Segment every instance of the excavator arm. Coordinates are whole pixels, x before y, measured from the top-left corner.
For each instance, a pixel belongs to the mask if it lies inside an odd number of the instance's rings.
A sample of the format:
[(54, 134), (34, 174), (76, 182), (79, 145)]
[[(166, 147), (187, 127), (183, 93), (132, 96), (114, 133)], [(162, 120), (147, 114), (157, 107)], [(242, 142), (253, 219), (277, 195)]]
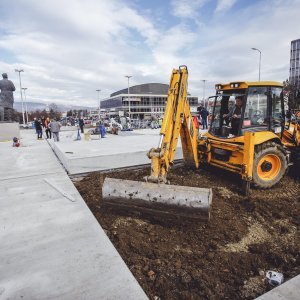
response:
[(171, 77), (166, 108), (160, 134), (160, 139), (158, 147), (150, 149), (148, 156), (151, 160), (151, 175), (147, 177), (148, 181), (160, 183), (161, 182), (167, 182), (167, 173), (169, 169), (173, 164), (175, 156), (178, 140), (180, 135), (184, 160), (188, 165), (195, 164), (196, 169), (199, 165), (197, 149), (197, 131), (194, 124), (187, 98), (188, 80), (188, 70), (186, 66), (180, 66), (179, 69), (173, 69)]
[(135, 215), (144, 216), (149, 216), (151, 220), (156, 219), (167, 222), (177, 220), (206, 221), (210, 219), (210, 210), (212, 199), (212, 190), (208, 188), (203, 188), (172, 185), (158, 184), (167, 182), (167, 173), (174, 161), (177, 144), (180, 135), (182, 146), (184, 161), (189, 164), (194, 164), (198, 168), (197, 141), (197, 132), (190, 111), (189, 105), (187, 99), (187, 89), (188, 71), (186, 66), (180, 66), (178, 70), (174, 69), (172, 72), (168, 94), (168, 98), (160, 135), (160, 141), (158, 147), (150, 149), (148, 156), (151, 160), (151, 175), (145, 179), (153, 182), (144, 182), (110, 178), (106, 177), (102, 187), (102, 206), (107, 206), (118, 211), (122, 211), (127, 213), (131, 212)]

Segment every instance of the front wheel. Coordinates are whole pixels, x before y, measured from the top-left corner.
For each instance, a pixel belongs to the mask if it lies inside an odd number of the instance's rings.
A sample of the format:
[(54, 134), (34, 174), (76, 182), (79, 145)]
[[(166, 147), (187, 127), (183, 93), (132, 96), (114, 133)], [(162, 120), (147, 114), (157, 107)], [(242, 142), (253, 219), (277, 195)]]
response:
[(256, 186), (263, 188), (269, 188), (273, 186), (279, 182), (284, 176), (287, 170), (288, 166), (287, 156), (283, 147), (275, 143), (269, 142), (263, 144), (256, 147), (255, 152), (253, 168), (253, 180)]

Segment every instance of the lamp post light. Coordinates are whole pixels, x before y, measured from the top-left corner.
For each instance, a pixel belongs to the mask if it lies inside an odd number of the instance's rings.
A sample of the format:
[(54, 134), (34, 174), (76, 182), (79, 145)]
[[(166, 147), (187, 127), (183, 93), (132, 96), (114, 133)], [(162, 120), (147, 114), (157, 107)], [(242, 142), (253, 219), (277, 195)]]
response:
[(261, 66), (261, 51), (259, 49), (255, 48), (251, 48), (252, 50), (260, 52), (259, 53), (259, 82), (260, 80)]
[(26, 119), (26, 123), (28, 126), (28, 110), (27, 103), (26, 92), (27, 88), (22, 88), (22, 90), (24, 91), (25, 103), (25, 107)]
[(128, 75), (124, 76), (128, 79), (128, 97), (127, 101), (128, 99), (129, 111), (129, 120), (131, 126), (131, 109), (130, 105), (129, 90), (129, 81), (132, 76)]
[(208, 80), (202, 80), (203, 84), (203, 103), (204, 107), (206, 107), (205, 102), (205, 82)]
[(100, 95), (101, 89), (97, 89), (96, 91), (98, 92), (98, 96), (99, 110), (99, 123), (100, 121), (101, 112), (101, 108)]
[(25, 71), (22, 69), (15, 69), (15, 72), (18, 72), (19, 74), (20, 91), (21, 97), (22, 109), (23, 125), (25, 125), (25, 121), (24, 108), (23, 98), (22, 89), (21, 77), (20, 73)]

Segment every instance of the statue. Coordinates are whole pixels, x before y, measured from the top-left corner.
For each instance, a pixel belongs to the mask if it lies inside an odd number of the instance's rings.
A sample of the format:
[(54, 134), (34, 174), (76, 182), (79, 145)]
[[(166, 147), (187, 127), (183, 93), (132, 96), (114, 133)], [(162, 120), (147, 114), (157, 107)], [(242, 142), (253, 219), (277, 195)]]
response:
[(0, 98), (0, 121), (12, 121), (13, 111), (13, 105), (14, 101), (13, 92), (15, 91), (15, 87), (12, 81), (8, 80), (8, 77), (6, 73), (1, 74), (3, 78), (4, 79), (0, 80), (0, 91), (1, 89)]

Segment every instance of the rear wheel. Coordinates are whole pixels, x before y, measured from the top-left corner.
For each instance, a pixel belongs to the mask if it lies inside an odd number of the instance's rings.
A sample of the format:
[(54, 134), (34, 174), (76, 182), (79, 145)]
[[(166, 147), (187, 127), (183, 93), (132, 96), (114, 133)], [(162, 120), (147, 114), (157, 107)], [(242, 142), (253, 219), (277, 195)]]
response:
[(287, 170), (288, 166), (287, 156), (285, 151), (282, 146), (277, 144), (273, 142), (268, 142), (263, 144), (256, 147), (255, 152), (253, 168), (253, 180), (256, 186), (263, 188), (269, 188), (273, 186), (279, 182), (284, 176)]

